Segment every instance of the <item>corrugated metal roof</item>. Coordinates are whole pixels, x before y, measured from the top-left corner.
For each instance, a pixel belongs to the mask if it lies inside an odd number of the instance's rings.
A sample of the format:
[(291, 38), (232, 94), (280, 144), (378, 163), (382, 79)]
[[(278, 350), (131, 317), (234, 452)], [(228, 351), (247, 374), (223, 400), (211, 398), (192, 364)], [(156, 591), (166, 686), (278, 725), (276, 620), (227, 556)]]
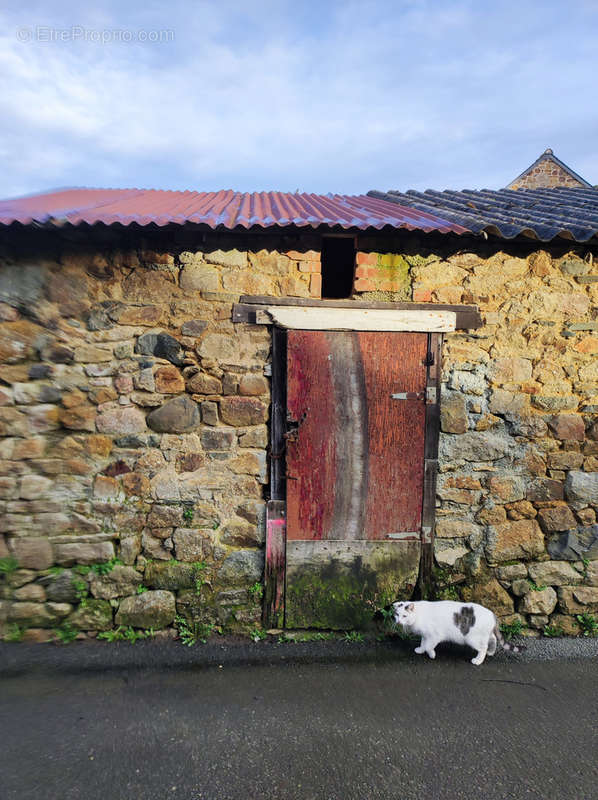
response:
[(550, 241), (556, 237), (583, 242), (598, 236), (598, 189), (590, 189), (558, 187), (553, 188), (486, 190), (439, 191), (427, 190), (423, 192), (411, 190), (405, 193), (392, 190), (388, 192), (369, 191), (369, 197), (398, 203), (401, 207), (409, 206), (419, 211), (438, 215), (475, 233), (484, 232), (508, 239), (523, 235), (543, 241)]
[(13, 223), (61, 225), (66, 224), (131, 224), (164, 226), (170, 224), (198, 223), (217, 229), (286, 227), (291, 226), (318, 228), (323, 227), (350, 229), (381, 229), (387, 226), (414, 230), (461, 233), (468, 233), (467, 229), (442, 218), (437, 214), (402, 206), (393, 198), (393, 202), (366, 195), (353, 196), (334, 194), (324, 195), (303, 193), (299, 194), (274, 192), (242, 193), (233, 191), (205, 192), (122, 189), (82, 189), (67, 189), (21, 198), (0, 201), (0, 224), (9, 225)]

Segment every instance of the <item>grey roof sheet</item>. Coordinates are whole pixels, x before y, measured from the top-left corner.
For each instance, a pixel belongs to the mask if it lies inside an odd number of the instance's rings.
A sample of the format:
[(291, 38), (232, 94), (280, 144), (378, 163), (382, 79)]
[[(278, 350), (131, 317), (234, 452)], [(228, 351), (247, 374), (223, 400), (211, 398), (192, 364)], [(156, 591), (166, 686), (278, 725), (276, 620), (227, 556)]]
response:
[(447, 220), (477, 233), (484, 232), (508, 239), (523, 235), (546, 242), (558, 237), (579, 242), (585, 242), (598, 237), (598, 189), (559, 188), (441, 191), (427, 190), (423, 192), (411, 190), (404, 193), (393, 190), (387, 192), (369, 191), (369, 196), (397, 203), (424, 212), (441, 216)]

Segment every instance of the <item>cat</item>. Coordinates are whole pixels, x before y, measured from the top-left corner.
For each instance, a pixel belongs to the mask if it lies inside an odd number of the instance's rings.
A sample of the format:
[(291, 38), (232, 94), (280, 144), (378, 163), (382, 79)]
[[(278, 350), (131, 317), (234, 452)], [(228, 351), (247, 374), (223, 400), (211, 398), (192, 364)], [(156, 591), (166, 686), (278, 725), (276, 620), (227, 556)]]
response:
[(422, 636), (421, 642), (414, 652), (418, 654), (427, 653), (430, 658), (435, 659), (435, 647), (441, 642), (452, 642), (470, 647), (477, 651), (477, 655), (470, 662), (476, 666), (482, 664), (487, 654), (493, 656), (499, 643), (506, 651), (518, 652), (523, 649), (504, 641), (500, 631), (498, 622), (493, 612), (481, 605), (474, 603), (464, 603), (453, 601), (417, 601), (415, 602), (395, 602), (392, 606), (395, 623), (399, 624), (408, 632)]

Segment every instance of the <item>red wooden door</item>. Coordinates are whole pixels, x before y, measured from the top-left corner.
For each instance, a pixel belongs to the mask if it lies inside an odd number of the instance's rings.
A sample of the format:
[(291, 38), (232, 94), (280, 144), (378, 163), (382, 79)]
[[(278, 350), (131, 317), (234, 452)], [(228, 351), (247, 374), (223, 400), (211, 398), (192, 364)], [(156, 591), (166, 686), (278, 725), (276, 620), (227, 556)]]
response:
[(291, 627), (359, 627), (372, 617), (374, 610), (410, 590), (416, 581), (419, 558), (423, 487), (427, 334), (363, 332), (292, 331), (288, 332), (287, 359), (287, 555), (286, 624)]

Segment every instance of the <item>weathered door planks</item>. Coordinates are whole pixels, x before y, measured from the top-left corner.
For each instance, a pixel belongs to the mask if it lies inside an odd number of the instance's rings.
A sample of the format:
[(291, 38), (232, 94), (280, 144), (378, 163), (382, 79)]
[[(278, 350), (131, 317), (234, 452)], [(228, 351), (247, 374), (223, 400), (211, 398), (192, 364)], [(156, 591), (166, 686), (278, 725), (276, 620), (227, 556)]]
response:
[[(289, 427), (287, 434), (287, 482), (286, 625), (292, 627), (359, 627), (372, 617), (375, 608), (413, 589), (419, 570), (424, 458), (426, 364), (428, 334), (289, 331), (287, 346), (287, 400)], [(394, 399), (392, 395), (407, 393), (410, 399)]]

